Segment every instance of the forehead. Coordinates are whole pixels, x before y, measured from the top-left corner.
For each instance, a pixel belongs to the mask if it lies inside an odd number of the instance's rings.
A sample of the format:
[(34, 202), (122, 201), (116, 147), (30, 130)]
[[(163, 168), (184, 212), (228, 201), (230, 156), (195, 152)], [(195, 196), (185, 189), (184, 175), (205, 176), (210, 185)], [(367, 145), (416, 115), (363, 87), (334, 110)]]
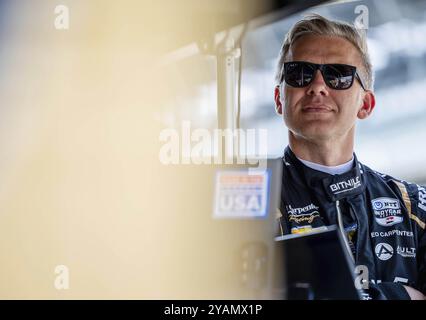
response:
[(344, 38), (333, 36), (305, 35), (296, 40), (290, 49), (287, 60), (291, 61), (302, 60), (321, 64), (328, 63), (339, 63), (359, 66), (361, 61), (359, 52), (353, 44)]

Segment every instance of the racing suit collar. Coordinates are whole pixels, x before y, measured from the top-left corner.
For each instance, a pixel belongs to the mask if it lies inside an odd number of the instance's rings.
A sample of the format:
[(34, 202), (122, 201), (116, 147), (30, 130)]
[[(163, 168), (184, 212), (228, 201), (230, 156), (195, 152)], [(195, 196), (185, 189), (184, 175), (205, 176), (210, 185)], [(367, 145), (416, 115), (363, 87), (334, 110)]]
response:
[(363, 172), (355, 154), (354, 155), (354, 162), (351, 170), (343, 174), (333, 175), (323, 172), (315, 170), (304, 165), (295, 155), (289, 147), (286, 147), (284, 155), (284, 161), (287, 162), (287, 165), (294, 166), (297, 171), (303, 175), (304, 181), (309, 187), (319, 191), (321, 196), (325, 196), (331, 201), (335, 201), (362, 193), (365, 189), (365, 182), (363, 176)]

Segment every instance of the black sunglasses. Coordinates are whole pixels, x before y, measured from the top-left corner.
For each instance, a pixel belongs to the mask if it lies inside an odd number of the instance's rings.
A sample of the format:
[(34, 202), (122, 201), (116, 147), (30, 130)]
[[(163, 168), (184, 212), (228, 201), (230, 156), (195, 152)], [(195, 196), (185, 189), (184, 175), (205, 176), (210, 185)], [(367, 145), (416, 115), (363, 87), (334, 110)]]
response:
[(317, 70), (320, 70), (326, 84), (329, 87), (336, 90), (345, 90), (351, 87), (355, 78), (357, 78), (362, 88), (366, 90), (363, 82), (357, 71), (355, 66), (343, 64), (318, 64), (302, 61), (293, 61), (284, 63), (281, 81), (285, 80), (286, 84), (292, 87), (299, 88), (308, 86), (313, 80)]

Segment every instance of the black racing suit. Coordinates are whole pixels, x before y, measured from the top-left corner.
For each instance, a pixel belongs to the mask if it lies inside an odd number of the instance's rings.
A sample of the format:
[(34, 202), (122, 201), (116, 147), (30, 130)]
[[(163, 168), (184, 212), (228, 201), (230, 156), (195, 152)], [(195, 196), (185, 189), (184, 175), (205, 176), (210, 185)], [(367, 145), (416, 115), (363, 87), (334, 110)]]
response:
[(309, 168), (300, 161), (287, 146), (283, 159), (283, 181), (280, 210), (282, 214), (279, 225), (281, 234), (295, 233), (323, 226), (338, 224), (337, 212), (340, 208), (343, 225), (348, 241), (348, 251), (351, 251), (356, 265), (365, 265), (368, 269), (369, 288), (365, 291), (371, 299), (410, 299), (403, 285), (405, 284), (426, 293), (426, 237), (425, 232), (426, 210), (426, 189), (421, 186), (396, 179), (377, 172), (360, 163), (354, 154), (354, 165), (348, 173), (332, 175)]

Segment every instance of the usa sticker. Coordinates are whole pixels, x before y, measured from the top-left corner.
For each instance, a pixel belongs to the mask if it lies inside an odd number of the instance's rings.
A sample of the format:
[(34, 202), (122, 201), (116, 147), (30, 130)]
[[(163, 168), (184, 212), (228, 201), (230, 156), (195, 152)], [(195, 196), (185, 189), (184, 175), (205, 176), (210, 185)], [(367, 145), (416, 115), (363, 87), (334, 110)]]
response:
[(376, 222), (380, 225), (385, 226), (391, 226), (402, 222), (403, 218), (401, 210), (400, 203), (398, 199), (383, 197), (371, 200)]
[(252, 171), (249, 174), (248, 170), (242, 170), (238, 171), (219, 171), (216, 173), (214, 207), (214, 212), (213, 216), (216, 218), (265, 218), (268, 213), (269, 177), (269, 170), (262, 170), (257, 173)]

